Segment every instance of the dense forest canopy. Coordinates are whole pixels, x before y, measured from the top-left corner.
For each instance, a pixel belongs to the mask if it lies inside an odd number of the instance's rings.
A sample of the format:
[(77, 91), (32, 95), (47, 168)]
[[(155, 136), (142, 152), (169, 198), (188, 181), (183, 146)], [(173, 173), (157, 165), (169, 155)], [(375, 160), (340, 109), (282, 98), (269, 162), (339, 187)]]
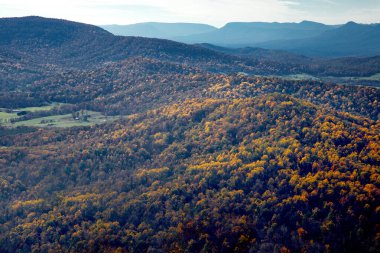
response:
[[(379, 252), (380, 245), (380, 90), (372, 87), (342, 85), (308, 80), (299, 81), (256, 75), (292, 70), (292, 64), (272, 64), (263, 57), (247, 57), (168, 41), (114, 36), (96, 27), (65, 21), (30, 17), (25, 19), (1, 19), (0, 34), (0, 123), (0, 252), (348, 252)], [(72, 121), (86, 121), (91, 115), (85, 111), (101, 114), (114, 120), (76, 127), (57, 127), (45, 123), (54, 122), (55, 117), (68, 114)], [(12, 33), (14, 27), (25, 26), (31, 22), (34, 28)], [(17, 123), (34, 121), (34, 125), (17, 126)], [(342, 60), (335, 60), (342, 70)]]

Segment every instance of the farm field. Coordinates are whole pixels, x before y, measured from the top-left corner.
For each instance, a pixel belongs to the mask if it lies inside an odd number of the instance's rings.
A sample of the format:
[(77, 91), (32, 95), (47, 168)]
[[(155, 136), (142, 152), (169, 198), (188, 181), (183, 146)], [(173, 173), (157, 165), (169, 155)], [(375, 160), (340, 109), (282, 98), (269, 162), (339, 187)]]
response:
[[(73, 114), (55, 115), (49, 116), (20, 121), (13, 123), (9, 121), (12, 119), (20, 118), (16, 112), (10, 112), (0, 111), (0, 125), (8, 127), (17, 127), (21, 126), (36, 127), (59, 127), (61, 128), (79, 126), (88, 126), (110, 122), (120, 118), (119, 116), (106, 116), (98, 112), (90, 111), (86, 111), (87, 119), (85, 120), (80, 119), (76, 119), (71, 115)], [(34, 107), (20, 108), (16, 111), (26, 111), (30, 112), (43, 111), (47, 111), (51, 109), (58, 104), (46, 106), (40, 107)]]

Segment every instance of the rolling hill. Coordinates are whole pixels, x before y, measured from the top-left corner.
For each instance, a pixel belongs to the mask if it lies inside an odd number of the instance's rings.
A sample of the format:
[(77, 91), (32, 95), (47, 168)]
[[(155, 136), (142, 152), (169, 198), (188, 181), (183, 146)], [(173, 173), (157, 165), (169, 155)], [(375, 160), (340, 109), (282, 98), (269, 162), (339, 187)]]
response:
[[(254, 48), (228, 49), (211, 45), (189, 45), (165, 40), (134, 37), (115, 36), (98, 27), (62, 20), (27, 17), (0, 20), (0, 252), (261, 252), (377, 252), (379, 247), (380, 199), (380, 89), (304, 80), (292, 80), (252, 74), (296, 73), (302, 69), (311, 71), (315, 59), (280, 51)], [(346, 68), (357, 74), (378, 63), (378, 57), (326, 60), (329, 71), (338, 74)]]
[(330, 58), (308, 57), (303, 55), (297, 54), (282, 50), (257, 48), (253, 47), (233, 48), (222, 47), (209, 44), (198, 44), (204, 47), (220, 52), (231, 55), (235, 55), (240, 57), (262, 61), (272, 62), (272, 64), (277, 64), (290, 65), (300, 73), (306, 73), (320, 77), (332, 76), (339, 77), (354, 77), (352, 76), (362, 77), (374, 75), (380, 72), (380, 56), (366, 57), (350, 57)]
[(166, 61), (181, 61), (195, 64), (199, 64), (203, 61), (232, 61), (237, 59), (233, 57), (226, 57), (217, 52), (200, 47), (187, 45), (165, 40), (131, 37), (115, 36), (99, 27), (62, 20), (50, 19), (38, 17), (25, 17), (23, 18), (8, 18), (0, 19), (0, 47), (9, 52), (15, 51), (20, 52), (31, 58), (36, 59), (42, 64), (60, 64), (67, 67), (83, 67), (89, 65), (100, 65), (105, 62), (112, 61), (116, 61), (136, 56), (154, 58)]
[[(269, 93), (242, 99), (212, 99), (190, 100), (134, 115), (112, 124), (93, 127), (57, 130), (49, 129), (11, 136), (2, 137), (1, 160), (0, 251), (13, 253), (14, 249), (44, 251), (71, 251), (143, 252), (181, 250), (189, 252), (209, 251), (228, 252), (232, 249), (243, 252), (251, 250), (270, 252), (280, 248), (297, 252), (301, 250), (318, 251), (328, 248), (333, 251), (346, 252), (356, 251), (375, 252), (378, 217), (378, 154), (379, 124), (368, 119), (334, 111), (329, 111), (313, 104), (284, 95)], [(333, 95), (339, 94), (339, 90), (334, 90)]]

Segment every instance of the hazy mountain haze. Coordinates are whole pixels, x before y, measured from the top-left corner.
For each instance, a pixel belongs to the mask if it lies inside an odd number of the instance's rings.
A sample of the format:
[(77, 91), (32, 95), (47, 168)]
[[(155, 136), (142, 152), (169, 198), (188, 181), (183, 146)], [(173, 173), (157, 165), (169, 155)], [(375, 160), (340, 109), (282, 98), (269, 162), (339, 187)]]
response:
[(116, 35), (131, 36), (136, 36), (156, 38), (172, 39), (176, 37), (185, 36), (195, 35), (195, 34), (211, 32), (218, 29), (212, 26), (203, 24), (185, 23), (166, 23), (150, 22), (143, 23), (128, 25), (105, 25), (101, 27)]
[(231, 22), (218, 29), (214, 27), (201, 24), (191, 24), (175, 23), (171, 24), (161, 23), (145, 23), (123, 26), (101, 26), (105, 29), (117, 35), (139, 36), (151, 38), (162, 38), (190, 44), (205, 43), (234, 48), (249, 47), (258, 47), (270, 49), (285, 50), (290, 52), (309, 56), (326, 57), (363, 56), (372, 56), (380, 54), (380, 33), (378, 24), (359, 24), (351, 21), (343, 25), (327, 25), (320, 23), (309, 21), (304, 21), (297, 23), (281, 23), (275, 22), (271, 23), (261, 22)]

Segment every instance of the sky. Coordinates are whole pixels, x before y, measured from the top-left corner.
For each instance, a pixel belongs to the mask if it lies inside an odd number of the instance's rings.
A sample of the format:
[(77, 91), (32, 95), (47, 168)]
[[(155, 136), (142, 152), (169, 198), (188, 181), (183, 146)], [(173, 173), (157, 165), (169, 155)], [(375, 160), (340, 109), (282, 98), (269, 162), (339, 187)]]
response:
[(114, 24), (129, 24), (152, 21), (161, 22), (178, 22), (205, 23), (220, 27), (229, 22), (237, 21), (244, 22), (258, 21), (267, 22), (299, 22), (305, 20), (315, 21), (330, 24), (341, 24), (351, 21), (362, 23), (380, 23), (380, 0), (0, 0), (0, 17), (14, 17), (35, 15), (39, 16), (64, 19), (97, 25)]

